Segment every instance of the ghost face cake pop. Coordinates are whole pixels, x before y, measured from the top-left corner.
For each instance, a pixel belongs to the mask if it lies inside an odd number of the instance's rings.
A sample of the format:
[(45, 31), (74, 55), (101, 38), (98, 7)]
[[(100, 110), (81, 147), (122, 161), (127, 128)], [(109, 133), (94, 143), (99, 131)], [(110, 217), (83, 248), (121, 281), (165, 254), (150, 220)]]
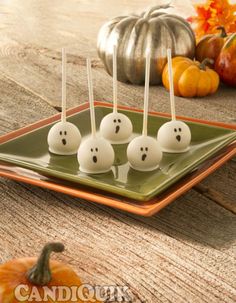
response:
[(129, 118), (125, 115), (124, 114), (113, 111), (114, 112), (107, 115), (102, 119), (100, 127), (100, 131), (102, 136), (106, 139), (112, 144), (124, 144), (129, 142), (132, 132), (133, 129), (132, 124)]
[(116, 46), (114, 46), (113, 51), (113, 112), (105, 116), (102, 120), (100, 126), (100, 131), (102, 136), (106, 139), (112, 144), (121, 144), (128, 143), (130, 140), (133, 131), (133, 127), (131, 122), (129, 118), (125, 115), (121, 113), (118, 113), (117, 106), (117, 50)]
[(87, 59), (88, 86), (89, 90), (90, 113), (91, 123), (91, 130), (92, 134), (89, 138), (82, 142), (78, 151), (78, 159), (80, 166), (80, 171), (90, 174), (95, 174), (108, 172), (111, 168), (114, 162), (114, 151), (110, 143), (105, 139), (101, 137), (97, 137), (96, 130), (95, 115), (94, 106), (93, 89), (92, 85), (91, 68), (91, 63), (89, 59)]
[(131, 167), (136, 170), (143, 171), (150, 171), (154, 170), (158, 168), (162, 157), (162, 154), (159, 146), (157, 140), (151, 137), (146, 135), (142, 135), (133, 139), (130, 143), (127, 150), (127, 156)]
[(64, 48), (62, 51), (62, 106), (61, 121), (55, 124), (50, 130), (48, 134), (47, 140), (49, 147), (49, 151), (54, 154), (63, 155), (72, 155), (77, 153), (81, 140), (81, 135), (79, 129), (75, 125), (71, 123), (66, 121), (66, 56)]
[(77, 127), (73, 124), (69, 122), (63, 121), (56, 123), (50, 130), (48, 134), (48, 138), (47, 139), (49, 147), (49, 151), (54, 154), (63, 155), (72, 155), (77, 153), (81, 140), (81, 136), (79, 131)]
[(189, 128), (186, 123), (183, 122), (178, 120), (172, 120), (162, 125), (158, 132), (157, 140), (161, 145), (161, 147), (163, 152), (172, 153), (180, 153), (188, 151), (191, 148), (189, 147), (191, 140), (191, 133)]
[(149, 92), (150, 63), (150, 54), (148, 54), (146, 58), (146, 62), (145, 85), (144, 103), (143, 124), (143, 131), (142, 135), (135, 138), (129, 143), (127, 150), (127, 157), (131, 167), (136, 170), (141, 171), (151, 171), (157, 169), (162, 158), (162, 153), (158, 143), (155, 139), (147, 135), (148, 106)]
[(100, 137), (92, 136), (82, 143), (79, 149), (78, 154), (78, 160), (80, 164), (80, 171), (91, 174), (104, 173), (110, 170), (113, 164), (114, 160), (114, 152), (112, 147), (110, 143), (105, 139)]
[(175, 109), (174, 91), (173, 80), (172, 66), (171, 57), (171, 51), (169, 48), (167, 51), (168, 65), (168, 69), (170, 89), (170, 96), (171, 108), (172, 120), (162, 125), (159, 130), (157, 135), (157, 139), (161, 146), (162, 152), (173, 153), (182, 153), (188, 151), (190, 147), (189, 147), (191, 140), (191, 132), (187, 124), (182, 121), (176, 120)]

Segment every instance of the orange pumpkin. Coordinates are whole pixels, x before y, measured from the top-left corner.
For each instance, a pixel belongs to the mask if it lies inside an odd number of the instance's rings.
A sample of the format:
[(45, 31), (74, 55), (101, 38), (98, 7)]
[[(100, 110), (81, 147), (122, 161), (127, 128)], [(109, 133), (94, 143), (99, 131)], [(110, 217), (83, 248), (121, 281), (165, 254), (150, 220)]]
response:
[(220, 53), (215, 63), (215, 69), (219, 75), (221, 80), (226, 84), (232, 86), (236, 87), (236, 34), (235, 32), (225, 44)]
[(218, 27), (217, 29), (221, 30), (221, 34), (210, 34), (202, 37), (198, 43), (196, 47), (196, 53), (195, 55), (197, 60), (201, 62), (202, 61), (206, 58), (214, 59), (214, 63), (217, 58), (224, 44), (229, 37), (228, 37), (224, 28), (225, 27)]
[[(44, 298), (45, 292), (44, 286), (50, 289), (59, 286), (81, 286), (81, 280), (71, 268), (66, 265), (56, 261), (49, 261), (51, 252), (62, 252), (64, 249), (64, 245), (60, 243), (49, 243), (44, 247), (38, 260), (35, 258), (23, 258), (10, 261), (0, 266), (0, 303), (16, 303), (20, 301), (17, 298), (17, 294), (27, 299), (22, 302), (31, 302), (35, 303), (39, 301), (38, 298)], [(42, 302), (61, 302), (59, 301), (53, 301), (48, 296), (48, 300)], [(22, 284), (24, 288), (17, 290), (17, 287), (21, 286)], [(35, 293), (37, 289), (38, 299)], [(79, 300), (75, 302), (85, 302)], [(70, 300), (65, 302), (71, 302)]]
[[(185, 97), (202, 97), (211, 94), (215, 93), (218, 88), (219, 84), (219, 77), (217, 73), (213, 70), (207, 67), (206, 65), (208, 62), (212, 63), (211, 59), (206, 59), (201, 63), (197, 61), (192, 61), (191, 59), (184, 57), (176, 57), (172, 59), (173, 75), (174, 89), (175, 95)], [(166, 63), (162, 76), (162, 81), (165, 88), (169, 90), (168, 66)]]

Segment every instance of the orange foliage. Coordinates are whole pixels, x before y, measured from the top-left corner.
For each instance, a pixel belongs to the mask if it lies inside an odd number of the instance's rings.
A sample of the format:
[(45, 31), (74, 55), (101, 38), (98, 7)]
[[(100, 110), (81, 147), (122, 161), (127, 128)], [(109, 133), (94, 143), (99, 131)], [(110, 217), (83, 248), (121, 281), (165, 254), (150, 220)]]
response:
[(236, 4), (230, 4), (228, 0), (207, 0), (205, 4), (199, 4), (195, 6), (196, 16), (193, 16), (188, 19), (193, 25), (194, 30), (197, 38), (199, 38), (207, 34), (212, 34), (218, 32), (217, 27), (220, 26), (225, 26), (226, 32), (231, 33), (236, 32)]

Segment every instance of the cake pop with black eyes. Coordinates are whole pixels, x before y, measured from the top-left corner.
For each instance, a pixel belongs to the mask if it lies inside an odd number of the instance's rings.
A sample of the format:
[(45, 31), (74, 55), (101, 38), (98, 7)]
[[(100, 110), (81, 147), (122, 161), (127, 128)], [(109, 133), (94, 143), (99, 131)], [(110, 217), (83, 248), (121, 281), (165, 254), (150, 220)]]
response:
[(111, 168), (114, 162), (115, 154), (114, 156), (114, 151), (110, 143), (106, 139), (97, 136), (96, 129), (95, 117), (94, 102), (92, 82), (91, 68), (91, 64), (90, 59), (87, 59), (88, 86), (89, 90), (90, 115), (91, 123), (91, 135), (89, 138), (82, 142), (78, 151), (78, 159), (80, 166), (80, 171), (90, 174), (95, 174), (108, 172)]
[(112, 144), (122, 144), (127, 143), (131, 140), (131, 136), (133, 131), (133, 127), (131, 122), (129, 118), (125, 115), (123, 113), (119, 113), (117, 107), (117, 50), (116, 46), (114, 46), (113, 51), (113, 112), (105, 116), (102, 120), (100, 126), (100, 132), (102, 136), (106, 139)]
[(176, 120), (175, 111), (174, 88), (173, 81), (173, 77), (171, 57), (171, 50), (169, 49), (167, 50), (168, 66), (169, 81), (170, 89), (170, 96), (171, 108), (172, 120), (168, 122), (163, 124), (158, 131), (157, 139), (161, 146), (163, 152), (172, 153), (181, 153), (186, 152), (191, 148), (189, 147), (191, 140), (191, 132), (187, 124), (180, 120)]
[(62, 49), (62, 104), (61, 121), (55, 124), (50, 130), (48, 134), (47, 140), (49, 147), (49, 151), (54, 154), (63, 155), (72, 155), (77, 153), (79, 146), (81, 142), (81, 135), (79, 129), (73, 124), (67, 121), (66, 120), (66, 56), (65, 49)]
[(135, 138), (129, 143), (127, 150), (127, 156), (130, 166), (134, 169), (140, 171), (152, 171), (158, 168), (160, 162), (162, 158), (162, 153), (159, 145), (156, 139), (147, 135), (148, 110), (149, 94), (149, 89), (150, 67), (150, 53), (148, 53), (146, 59), (145, 83), (144, 105), (143, 122), (143, 128), (142, 135)]

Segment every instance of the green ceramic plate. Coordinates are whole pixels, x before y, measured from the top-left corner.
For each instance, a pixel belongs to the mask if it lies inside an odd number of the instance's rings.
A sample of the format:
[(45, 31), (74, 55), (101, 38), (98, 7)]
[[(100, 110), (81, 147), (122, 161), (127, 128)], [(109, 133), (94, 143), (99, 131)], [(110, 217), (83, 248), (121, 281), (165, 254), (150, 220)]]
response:
[[(130, 168), (127, 162), (126, 153), (127, 145), (122, 145), (114, 146), (116, 157), (115, 164), (109, 173), (94, 175), (87, 175), (79, 171), (79, 166), (76, 156), (61, 156), (53, 155), (48, 152), (47, 139), (47, 135), (51, 125), (48, 125), (16, 138), (0, 145), (0, 160), (37, 171), (46, 175), (51, 176), (78, 183), (117, 194), (134, 199), (142, 201), (148, 200), (162, 192), (186, 174), (197, 168), (200, 164), (220, 150), (223, 147), (236, 140), (236, 132), (229, 129), (193, 122), (185, 122), (189, 125), (192, 135), (191, 149), (187, 152), (182, 154), (164, 154), (160, 168), (152, 172), (138, 172)], [(68, 120), (78, 126), (84, 139), (90, 133), (90, 118), (89, 111), (86, 109), (69, 117)], [(162, 124), (168, 121), (169, 119), (155, 115), (150, 115), (148, 125), (149, 135), (156, 137), (157, 131)], [(134, 128), (134, 135), (140, 134), (142, 126), (142, 114), (138, 112), (126, 110), (120, 110), (124, 113), (132, 120)], [(99, 106), (95, 107), (97, 127), (98, 127), (102, 118), (111, 111), (111, 107)]]

